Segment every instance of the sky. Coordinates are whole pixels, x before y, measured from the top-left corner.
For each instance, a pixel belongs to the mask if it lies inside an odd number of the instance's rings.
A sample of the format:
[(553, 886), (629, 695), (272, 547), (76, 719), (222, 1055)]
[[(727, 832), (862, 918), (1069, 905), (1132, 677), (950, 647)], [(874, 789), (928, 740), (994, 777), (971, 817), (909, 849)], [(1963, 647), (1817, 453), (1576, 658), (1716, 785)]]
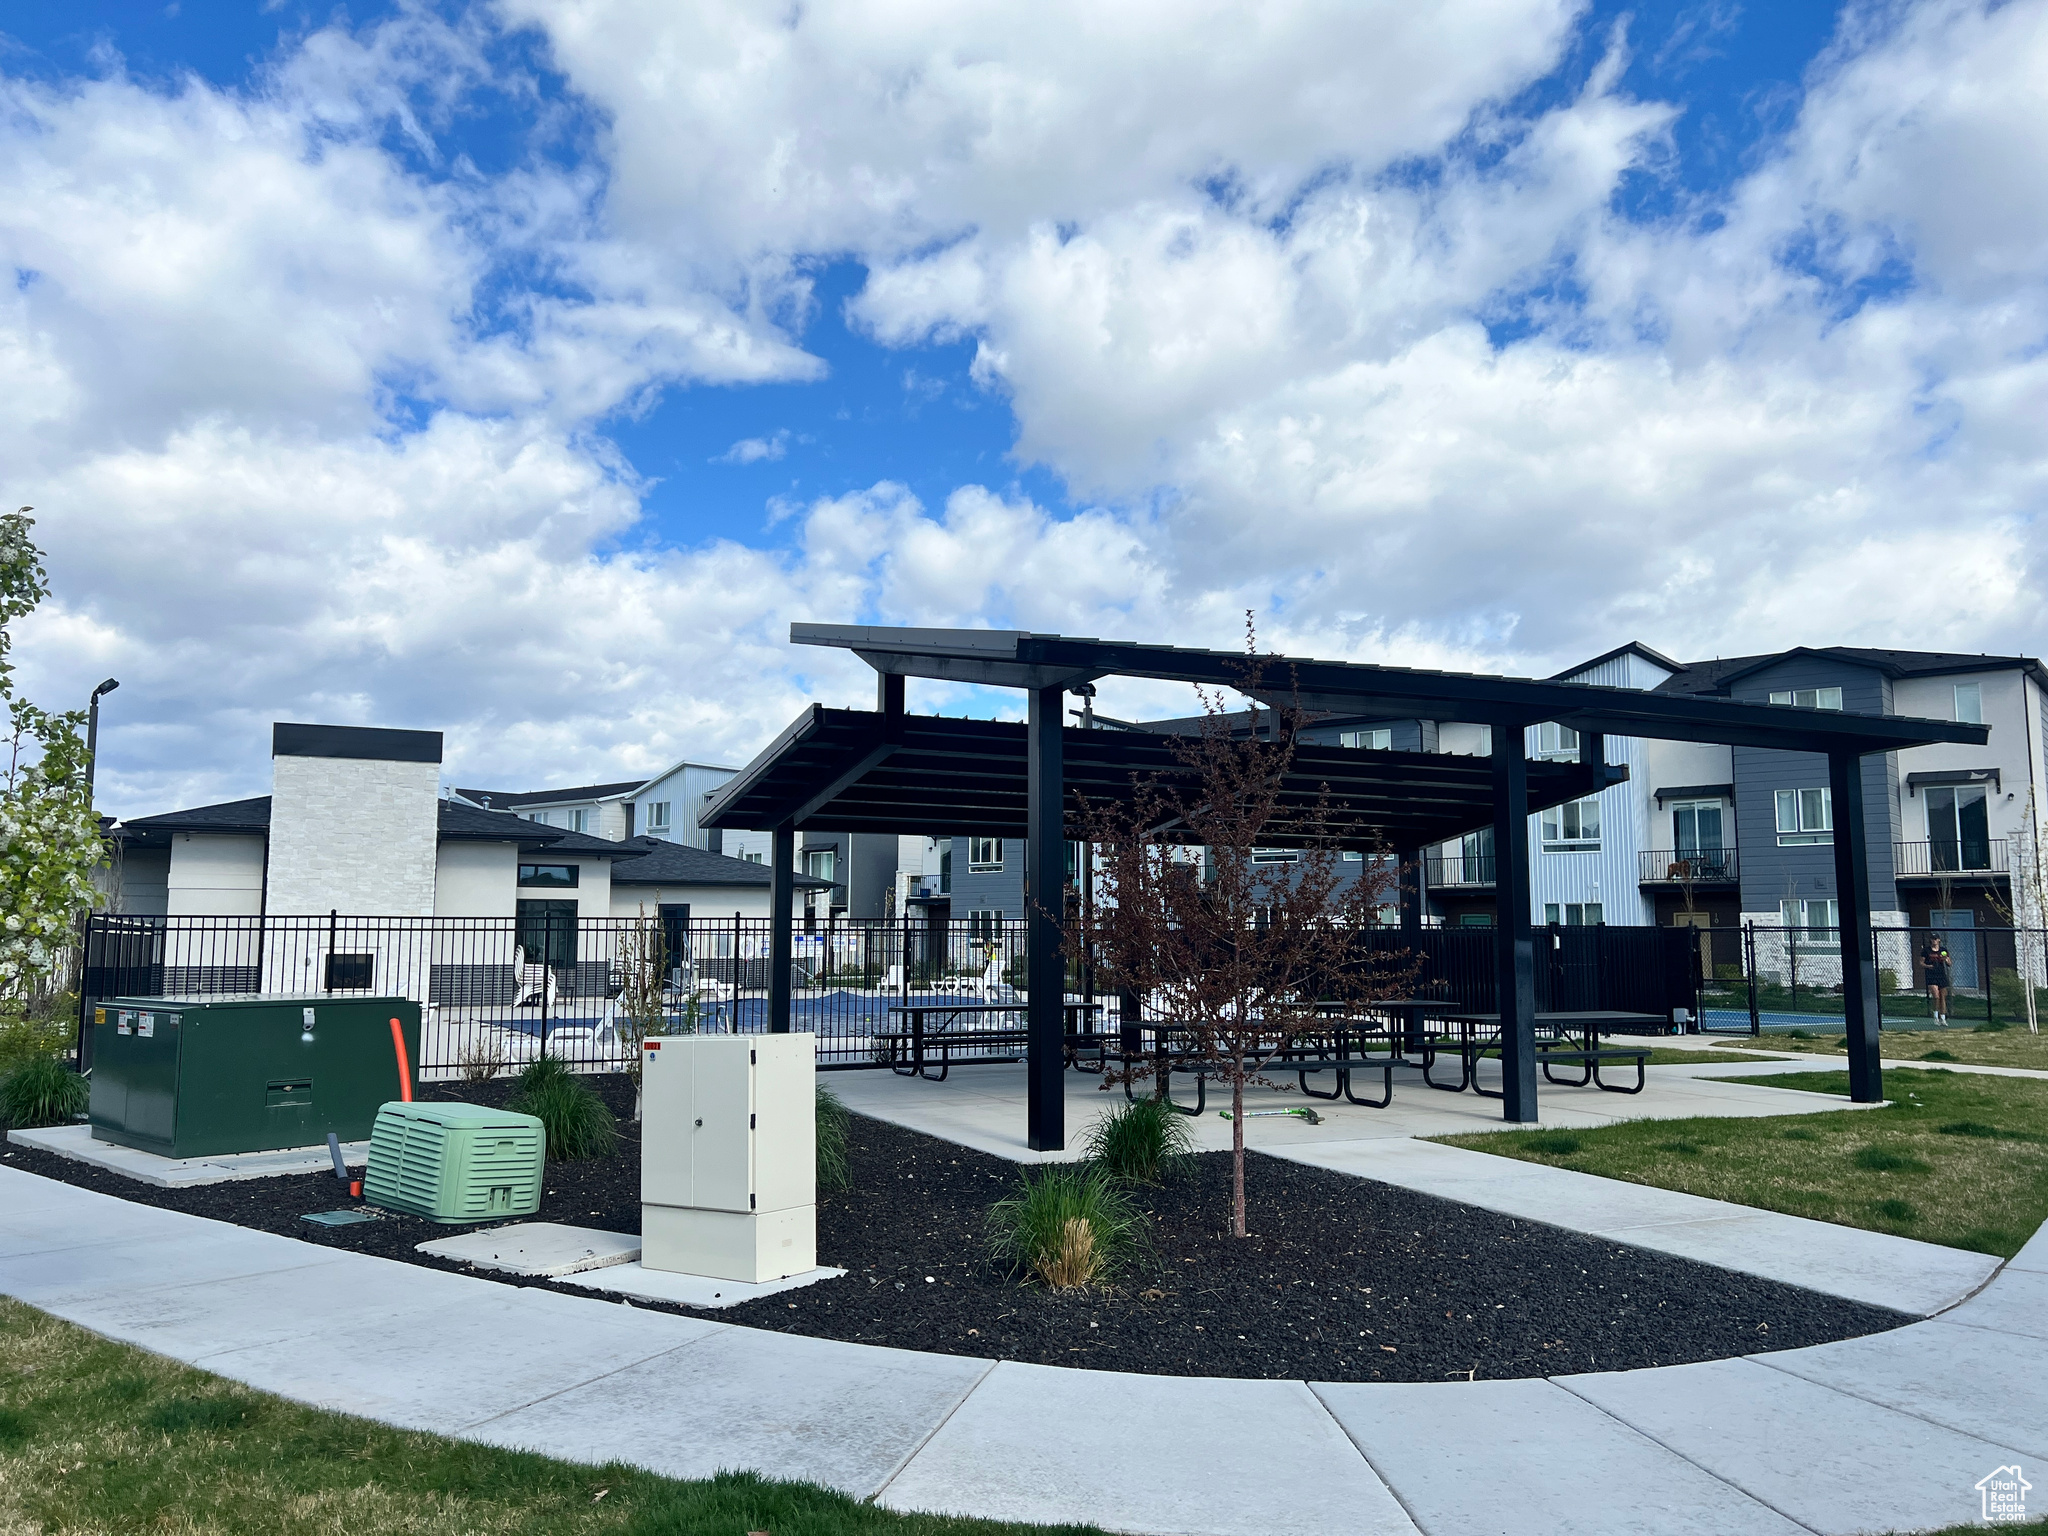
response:
[[(1832, 643), (2037, 655), (2048, 651), (2038, 519), (2048, 468), (2048, 1), (1893, 3), (1291, 0), (955, 7), (900, 0), (486, 0), (475, 3), (12, 3), (0, 26), (0, 499), (34, 508), (54, 595), (18, 632), (21, 689), (48, 707), (77, 707), (103, 676), (101, 808), (130, 816), (266, 791), (272, 720), (442, 729), (451, 781), (519, 789), (626, 778), (679, 760), (743, 763), (809, 702), (870, 704), (873, 677), (852, 657), (786, 643), (792, 620), (1007, 627), (1232, 648), (1252, 611), (1264, 648), (1375, 662), (1543, 676), (1632, 639), (1685, 659)], [(913, 682), (912, 709), (1014, 714), (1014, 699)], [(1105, 684), (1105, 713), (1188, 712), (1178, 692)]]

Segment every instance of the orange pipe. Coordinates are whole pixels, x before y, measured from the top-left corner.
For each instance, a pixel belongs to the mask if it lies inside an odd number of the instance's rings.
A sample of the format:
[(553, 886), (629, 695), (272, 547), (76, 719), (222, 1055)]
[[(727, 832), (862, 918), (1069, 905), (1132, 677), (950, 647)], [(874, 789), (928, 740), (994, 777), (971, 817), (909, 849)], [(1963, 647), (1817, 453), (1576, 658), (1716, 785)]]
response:
[(389, 1019), (399, 1072), (401, 1101), (412, 1103), (411, 1072), (400, 1020), (396, 1017)]

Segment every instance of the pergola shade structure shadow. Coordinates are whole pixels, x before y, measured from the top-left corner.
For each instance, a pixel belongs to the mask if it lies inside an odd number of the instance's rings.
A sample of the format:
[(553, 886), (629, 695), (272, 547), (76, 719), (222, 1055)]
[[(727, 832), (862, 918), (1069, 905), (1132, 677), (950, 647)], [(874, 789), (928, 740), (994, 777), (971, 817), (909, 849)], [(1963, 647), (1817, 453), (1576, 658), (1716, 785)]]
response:
[[(811, 707), (707, 802), (703, 826), (773, 832), (769, 1028), (789, 1030), (796, 831), (1021, 837), (1026, 847), (1027, 1143), (1040, 1151), (1064, 1147), (1063, 1040), (1065, 967), (1059, 921), (1067, 840), (1080, 834), (1080, 803), (1128, 800), (1137, 779), (1189, 775), (1168, 736), (1063, 727), (1065, 692), (1108, 676), (1128, 676), (1225, 688), (1320, 714), (1489, 725), (1490, 758), (1299, 745), (1283, 797), (1304, 808), (1324, 797), (1343, 814), (1328, 833), (1354, 847), (1390, 846), (1402, 860), (1401, 924), (1421, 925), (1420, 850), (1488, 826), (1495, 832), (1496, 963), (1505, 1120), (1537, 1119), (1534, 953), (1527, 816), (1624, 780), (1628, 770), (1603, 761), (1608, 734), (1825, 754), (1833, 793), (1840, 936), (1852, 1095), (1860, 1103), (1880, 1100), (1878, 989), (1870, 926), (1861, 758), (1933, 742), (1986, 743), (1986, 726), (1666, 695), (1596, 685), (1439, 672), (1276, 656), (1259, 658), (1258, 686), (1248, 688), (1245, 655), (1020, 632), (794, 624), (792, 642), (851, 649), (879, 673), (875, 712)], [(1022, 690), (1028, 698), (1025, 724), (907, 715), (903, 679), (910, 676)], [(1579, 732), (1579, 762), (1529, 761), (1523, 731), (1545, 721)]]

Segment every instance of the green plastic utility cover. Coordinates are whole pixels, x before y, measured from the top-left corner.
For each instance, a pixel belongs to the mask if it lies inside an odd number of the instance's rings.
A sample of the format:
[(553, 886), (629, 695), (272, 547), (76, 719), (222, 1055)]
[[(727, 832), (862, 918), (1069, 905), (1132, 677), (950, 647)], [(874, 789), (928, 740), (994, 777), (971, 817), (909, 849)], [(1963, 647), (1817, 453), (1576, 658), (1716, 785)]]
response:
[(399, 1019), (409, 1064), (418, 1062), (420, 1005), (404, 998), (316, 995), (119, 998), (94, 1006), (90, 1114), (92, 1137), (177, 1159), (317, 1146), (332, 1132), (345, 1142), (368, 1137), (379, 1106), (400, 1091), (400, 1075), (389, 1021)]
[(455, 1102), (384, 1103), (376, 1116), (364, 1183), (364, 1199), (372, 1204), (449, 1225), (535, 1214), (540, 1206), (546, 1133), (538, 1117)]

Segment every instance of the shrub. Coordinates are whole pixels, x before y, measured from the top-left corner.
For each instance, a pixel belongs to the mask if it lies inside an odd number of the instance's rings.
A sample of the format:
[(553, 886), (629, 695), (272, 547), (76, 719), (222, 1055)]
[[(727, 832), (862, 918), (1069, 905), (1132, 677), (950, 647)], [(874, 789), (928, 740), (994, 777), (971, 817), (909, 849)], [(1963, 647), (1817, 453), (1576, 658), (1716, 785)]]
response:
[(1083, 1147), (1085, 1157), (1112, 1175), (1132, 1182), (1155, 1183), (1184, 1169), (1195, 1146), (1187, 1116), (1160, 1098), (1144, 1098), (1118, 1106), (1098, 1119), (1087, 1133)]
[(12, 1127), (25, 1128), (65, 1124), (87, 1109), (90, 1094), (85, 1081), (54, 1056), (35, 1056), (17, 1065), (0, 1080), (0, 1114)]
[(1581, 1150), (1582, 1144), (1579, 1138), (1562, 1132), (1535, 1132), (1525, 1136), (1523, 1144), (1526, 1149), (1543, 1155), (1566, 1156), (1574, 1154)]
[(40, 1057), (56, 1057), (69, 1053), (75, 1032), (73, 1023), (50, 1018), (21, 1018), (0, 1024), (0, 1077), (26, 1061)]
[(550, 1161), (573, 1161), (613, 1154), (617, 1143), (616, 1118), (590, 1086), (568, 1070), (556, 1057), (540, 1057), (521, 1073), (516, 1090), (506, 1108), (540, 1118), (545, 1131), (546, 1155)]
[(479, 1033), (466, 1043), (458, 1054), (458, 1069), (464, 1082), (477, 1083), (492, 1080), (508, 1064), (502, 1039), (494, 1030), (487, 1030)]
[(1137, 1255), (1144, 1245), (1144, 1218), (1109, 1175), (1098, 1167), (1053, 1165), (1023, 1179), (1016, 1195), (997, 1203), (988, 1214), (987, 1239), (990, 1256), (1008, 1275), (1035, 1278), (1052, 1289), (1075, 1289), (1112, 1281)]
[(826, 1086), (819, 1084), (816, 1089), (816, 1182), (819, 1193), (844, 1191), (852, 1186), (848, 1157), (849, 1112), (843, 1102)]

